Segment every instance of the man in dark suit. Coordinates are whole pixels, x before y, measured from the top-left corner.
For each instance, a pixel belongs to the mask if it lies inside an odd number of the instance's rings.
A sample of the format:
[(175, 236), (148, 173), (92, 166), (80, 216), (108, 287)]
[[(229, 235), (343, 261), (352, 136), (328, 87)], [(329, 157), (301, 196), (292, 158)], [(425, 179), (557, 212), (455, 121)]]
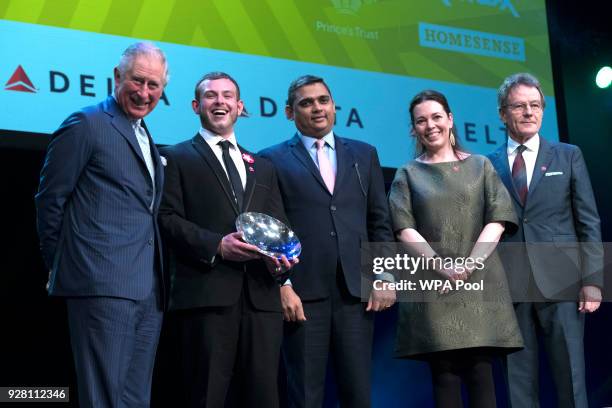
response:
[[(277, 376), (282, 338), (282, 320), (279, 286), (271, 273), (290, 268), (297, 260), (279, 262), (275, 259), (262, 256), (255, 246), (245, 243), (235, 227), (236, 217), (243, 212), (260, 212), (285, 220), (276, 174), (272, 165), (266, 160), (255, 156), (237, 144), (234, 128), (235, 121), (245, 111), (238, 84), (227, 73), (215, 72), (206, 75), (197, 83), (192, 108), (200, 118), (201, 128), (194, 138), (161, 150), (166, 162), (166, 182), (160, 212), (160, 224), (169, 252), (172, 283), (169, 308), (175, 310), (180, 338), (185, 390), (189, 407), (223, 407), (227, 399), (242, 406), (278, 407)], [(227, 396), (230, 383), (236, 384), (237, 395)]]
[(499, 113), (508, 130), (508, 141), (489, 157), (510, 193), (519, 219), (519, 230), (514, 236), (508, 237), (501, 251), (515, 304), (515, 309), (525, 343), (525, 349), (507, 357), (507, 375), (511, 405), (515, 407), (539, 407), (538, 382), (538, 336), (542, 336), (551, 365), (559, 406), (576, 407), (587, 407), (583, 346), (584, 314), (597, 311), (601, 300), (603, 257), (600, 230), (600, 222), (586, 166), (580, 149), (572, 145), (547, 141), (539, 136), (545, 102), (538, 79), (529, 74), (515, 74), (505, 79), (498, 92)]
[(45, 264), (50, 271), (49, 294), (66, 298), (71, 341), (76, 367), (80, 406), (127, 407), (143, 407), (149, 405), (152, 372), (162, 318), (163, 286), (158, 229), (156, 220), (163, 182), (163, 172), (159, 155), (142, 119), (157, 106), (167, 81), (167, 64), (163, 52), (151, 43), (138, 43), (127, 48), (114, 72), (115, 93), (100, 104), (88, 107), (69, 116), (53, 135), (48, 148), (36, 200), (40, 244)]
[[(321, 407), (324, 398), (325, 378), (328, 356), (333, 359), (341, 405), (351, 407), (370, 407), (370, 380), (373, 331), (373, 312), (388, 308), (395, 302), (394, 291), (362, 291), (362, 286), (372, 288), (371, 281), (362, 282), (360, 246), (368, 241), (381, 242), (393, 241), (382, 172), (375, 148), (365, 143), (340, 137), (332, 132), (335, 121), (335, 106), (330, 90), (322, 78), (308, 75), (296, 79), (289, 88), (285, 115), (296, 124), (298, 133), (288, 141), (264, 150), (261, 154), (271, 160), (276, 168), (287, 217), (302, 243), (303, 253), (290, 281), (285, 282), (280, 291), (285, 321), (285, 341), (283, 350), (288, 377), (289, 404), (293, 407)], [(361, 304), (362, 295), (369, 299), (367, 305)]]

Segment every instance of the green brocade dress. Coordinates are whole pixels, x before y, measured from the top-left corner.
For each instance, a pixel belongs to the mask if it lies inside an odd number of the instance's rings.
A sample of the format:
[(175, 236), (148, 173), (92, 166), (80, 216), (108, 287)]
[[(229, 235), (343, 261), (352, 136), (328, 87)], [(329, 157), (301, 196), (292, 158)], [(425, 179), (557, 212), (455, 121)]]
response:
[[(398, 169), (390, 190), (389, 200), (394, 232), (409, 228), (415, 228), (441, 257), (468, 257), (484, 226), (491, 222), (506, 222), (506, 232), (515, 231), (517, 220), (509, 195), (490, 162), (485, 156), (472, 155), (461, 161), (430, 164), (413, 160)], [(474, 271), (468, 282), (483, 282), (483, 290), (458, 290), (442, 295), (433, 290), (422, 294), (424, 302), (402, 301), (399, 293), (399, 315), (396, 337), (395, 358), (427, 359), (430, 353), (471, 348), (490, 348), (493, 353), (506, 354), (522, 348), (523, 342), (514, 312), (503, 267), (497, 254), (493, 253), (485, 260), (483, 269)], [(435, 271), (423, 270), (418, 272), (423, 279), (442, 279)]]

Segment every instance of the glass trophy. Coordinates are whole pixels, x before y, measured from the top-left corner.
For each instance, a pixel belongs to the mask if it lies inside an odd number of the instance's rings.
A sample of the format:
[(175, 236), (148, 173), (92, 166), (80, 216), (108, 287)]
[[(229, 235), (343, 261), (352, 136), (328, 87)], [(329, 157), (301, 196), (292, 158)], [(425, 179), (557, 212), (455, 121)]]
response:
[(245, 242), (257, 246), (263, 254), (279, 259), (284, 255), (289, 259), (299, 256), (301, 252), (301, 244), (296, 234), (290, 228), (280, 221), (275, 218), (265, 214), (256, 212), (248, 212), (240, 214), (237, 218), (236, 223), (237, 231), (242, 233)]

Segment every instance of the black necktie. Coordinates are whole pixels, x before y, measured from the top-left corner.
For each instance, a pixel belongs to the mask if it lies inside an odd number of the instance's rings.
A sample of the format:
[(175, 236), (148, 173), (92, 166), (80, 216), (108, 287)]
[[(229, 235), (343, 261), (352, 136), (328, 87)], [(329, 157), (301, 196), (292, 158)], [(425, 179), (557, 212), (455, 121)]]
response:
[(523, 206), (524, 206), (527, 197), (528, 189), (526, 167), (523, 155), (524, 150), (526, 150), (526, 146), (522, 145), (519, 145), (516, 150), (516, 156), (513, 164), (512, 171), (512, 176), (513, 182), (519, 197)]
[(229, 177), (229, 180), (233, 190), (235, 200), (238, 205), (239, 210), (242, 210), (243, 198), (244, 190), (243, 189), (242, 182), (237, 169), (234, 163), (229, 154), (229, 150), (231, 143), (227, 140), (223, 140), (218, 143), (222, 149), (222, 156), (225, 167)]

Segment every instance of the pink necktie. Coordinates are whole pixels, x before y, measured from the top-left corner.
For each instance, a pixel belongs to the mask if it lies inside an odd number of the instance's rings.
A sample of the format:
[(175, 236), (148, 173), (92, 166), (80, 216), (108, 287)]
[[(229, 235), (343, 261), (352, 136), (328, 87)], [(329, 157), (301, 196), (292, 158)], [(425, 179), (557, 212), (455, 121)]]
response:
[(331, 163), (327, 155), (324, 150), (325, 140), (321, 139), (316, 140), (317, 150), (317, 158), (319, 166), (320, 173), (330, 193), (333, 193), (335, 181), (335, 175), (332, 168)]

